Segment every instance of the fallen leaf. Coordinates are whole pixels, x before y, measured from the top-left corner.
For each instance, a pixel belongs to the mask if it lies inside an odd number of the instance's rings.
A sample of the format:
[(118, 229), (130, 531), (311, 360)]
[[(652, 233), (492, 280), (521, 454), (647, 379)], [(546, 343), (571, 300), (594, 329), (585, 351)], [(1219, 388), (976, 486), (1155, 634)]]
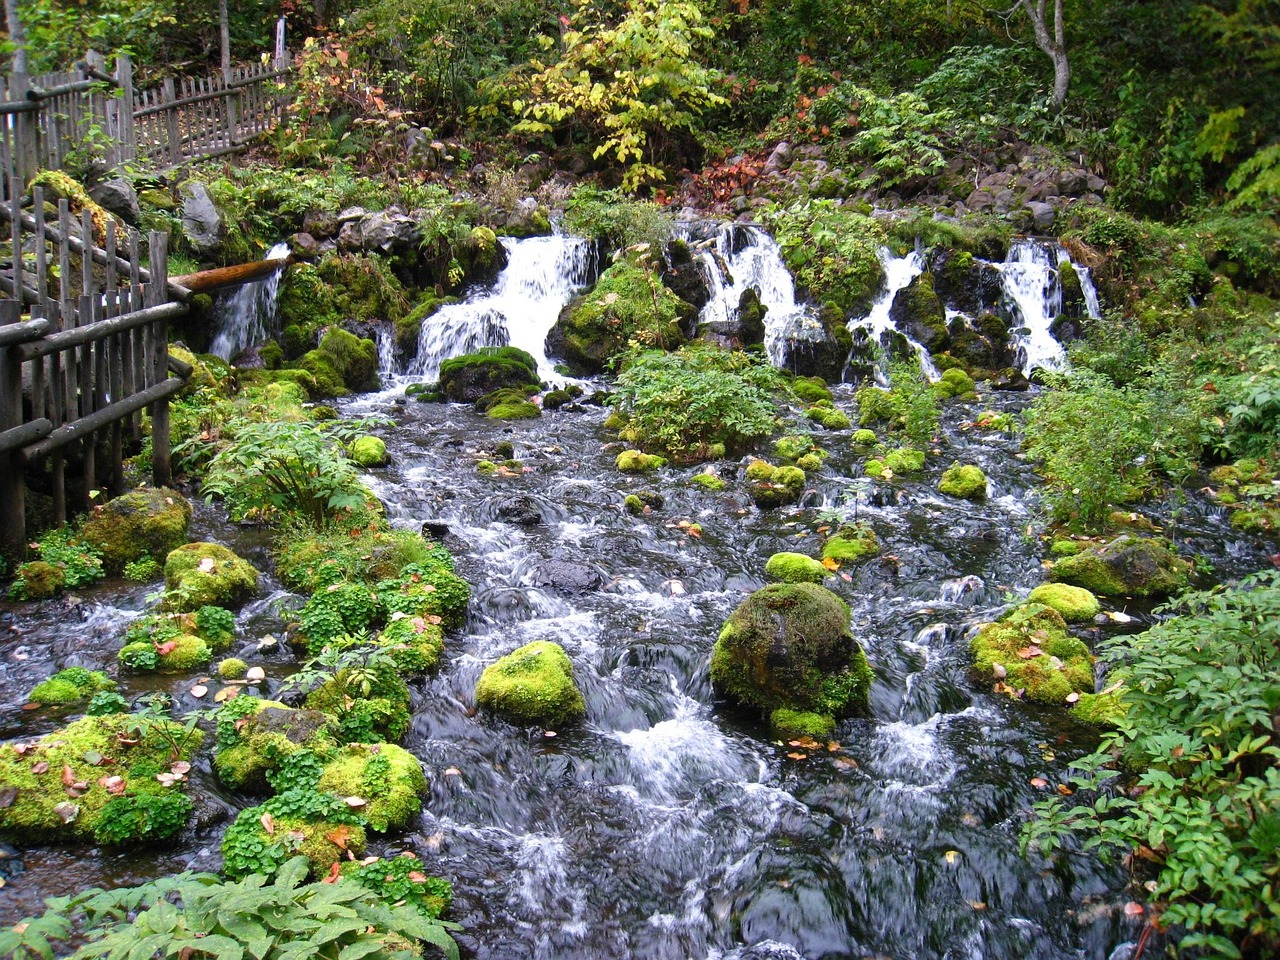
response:
[(834, 752), (840, 750), (841, 746), (839, 742), (831, 741), (826, 744), (828, 752)]
[(215, 693), (214, 698), (215, 702), (222, 703), (240, 694), (239, 688), (235, 687), (224, 687)]
[(198, 570), (203, 573), (212, 573), (216, 568), (216, 561), (211, 557), (206, 557), (201, 559), (197, 567)]
[(76, 819), (80, 811), (79, 805), (64, 801), (56, 805), (52, 810), (57, 814), (64, 824), (68, 824)]
[(419, 871), (411, 871), (408, 875), (408, 879), (416, 883), (425, 883), (428, 878), (424, 874)]
[(1066, 702), (1073, 704), (1078, 702), (1080, 698), (1080, 694), (1077, 692), (1073, 692), (1066, 697)]
[(44, 705), (38, 702), (30, 702), (22, 705), (21, 710), (28, 711), (39, 709)]
[(1032, 786), (1038, 789), (1045, 789), (1048, 785), (1048, 781), (1044, 778), (1038, 776), (1031, 778), (1030, 783)]
[(949, 864), (953, 864), (957, 862), (961, 855), (957, 850), (949, 850), (944, 853), (945, 861)]
[(93, 766), (99, 766), (109, 761), (101, 753), (95, 750), (89, 750), (84, 753), (83, 757), (86, 762)]
[(320, 882), (327, 884), (333, 884), (337, 882), (340, 874), (340, 863), (336, 861), (332, 864), (327, 875)]
[(348, 842), (351, 832), (350, 827), (343, 825), (326, 834), (326, 838), (336, 846), (343, 850), (348, 850)]
[(1124, 913), (1128, 916), (1134, 917), (1141, 916), (1145, 913), (1145, 908), (1141, 904), (1131, 901), (1124, 905)]
[(108, 793), (115, 795), (119, 795), (123, 793), (127, 785), (124, 778), (116, 775), (101, 778), (98, 783), (106, 789)]
[(1108, 611), (1106, 615), (1111, 620), (1118, 623), (1129, 623), (1134, 619), (1130, 616), (1120, 611)]
[(159, 644), (154, 644), (157, 655), (163, 656), (167, 655), (175, 650), (177, 646), (177, 640), (170, 640)]
[(454, 767), (450, 767), (445, 770), (444, 773), (445, 776), (460, 776), (461, 772), (458, 768)]
[(265, 832), (269, 835), (274, 835), (275, 831), (275, 826), (274, 819), (269, 812), (264, 812), (260, 817), (260, 822)]
[(1063, 796), (1069, 796), (1074, 793), (1073, 789), (1065, 784), (1059, 783), (1056, 788), (1058, 793)]
[(841, 579), (847, 582), (851, 583), (853, 579), (851, 575), (847, 573), (841, 572), (839, 575)]
[(993, 663), (993, 675), (998, 679), (1004, 680), (1007, 676), (1007, 670), (1001, 663)]
[(798, 761), (803, 760), (808, 758), (808, 754), (799, 752), (790, 752), (786, 755), (790, 758)]
[(13, 745), (12, 748), (15, 753), (20, 756), (24, 755), (34, 748), (34, 744), (28, 743), (19, 743)]
[(72, 786), (78, 781), (74, 770), (68, 765), (64, 765), (62, 772), (61, 779), (64, 786)]
[(170, 769), (171, 772), (178, 776), (185, 776), (191, 770), (191, 764), (188, 762), (179, 760), (172, 763)]
[(1037, 644), (1032, 644), (1019, 650), (1018, 651), (1018, 656), (1023, 659), (1030, 659), (1042, 655), (1043, 651)]
[(833, 758), (833, 761), (836, 766), (842, 769), (852, 770), (857, 769), (858, 765), (856, 761), (852, 758), (841, 756)]
[(968, 901), (971, 908), (977, 911), (981, 911), (986, 909), (987, 907), (986, 903), (981, 901)]
[(838, 571), (841, 565), (839, 561), (830, 557), (826, 557), (821, 560), (823, 566), (829, 570), (834, 571)]
[(190, 695), (198, 699), (203, 698), (208, 692), (208, 687), (203, 684), (197, 684), (190, 689)]
[(18, 790), (11, 786), (0, 789), (0, 809), (7, 808), (11, 806), (18, 796)]

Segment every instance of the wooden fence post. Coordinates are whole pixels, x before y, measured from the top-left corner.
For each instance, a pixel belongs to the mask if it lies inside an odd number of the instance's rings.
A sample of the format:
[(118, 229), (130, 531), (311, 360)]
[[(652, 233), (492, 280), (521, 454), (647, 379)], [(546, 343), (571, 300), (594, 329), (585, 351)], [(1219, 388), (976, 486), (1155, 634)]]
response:
[[(167, 397), (152, 404), (150, 411), (152, 426), (152, 482), (155, 487), (171, 486), (172, 480), (170, 437), (169, 406)], [(167, 234), (153, 230), (149, 237), (151, 283), (146, 288), (146, 306), (157, 306), (167, 301), (168, 266), (167, 261)], [(162, 321), (145, 327), (143, 334), (148, 364), (147, 386), (158, 384), (167, 378), (168, 357), (167, 350), (167, 324)]]
[(163, 79), (162, 90), (163, 102), (170, 105), (164, 112), (169, 143), (169, 161), (174, 166), (179, 165), (182, 159), (182, 146), (178, 119), (178, 109), (172, 105), (177, 100), (177, 96), (174, 78), (170, 76)]
[(133, 71), (131, 58), (124, 53), (117, 55), (115, 77), (119, 90), (115, 103), (116, 119), (116, 136), (118, 143), (118, 163), (128, 163), (136, 160), (137, 148), (136, 131), (134, 121), (134, 111), (136, 107), (134, 100)]
[[(0, 454), (0, 551), (11, 560), (20, 559), (25, 545), (25, 486), (21, 467), (11, 452)], [(0, 347), (0, 431), (22, 425), (22, 376), (20, 354), (15, 346)], [(0, 301), (0, 326), (18, 322), (22, 312), (21, 302), (14, 300)]]

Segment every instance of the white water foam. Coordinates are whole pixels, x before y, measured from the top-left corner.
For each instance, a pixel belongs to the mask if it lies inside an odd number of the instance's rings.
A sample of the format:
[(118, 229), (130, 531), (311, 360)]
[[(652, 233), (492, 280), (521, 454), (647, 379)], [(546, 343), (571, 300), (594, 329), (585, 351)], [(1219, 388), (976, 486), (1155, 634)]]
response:
[(1071, 264), (1079, 279), (1089, 318), (1100, 318), (1097, 292), (1087, 269), (1074, 265), (1061, 245), (1020, 238), (1011, 245), (1005, 261), (994, 265), (1000, 272), (1003, 286), (1002, 296), (1003, 304), (1011, 315), (1013, 339), (1018, 351), (1018, 364), (1023, 373), (1028, 375), (1037, 367), (1058, 372), (1068, 366), (1065, 351), (1050, 331), (1051, 324), (1063, 312), (1063, 292), (1060, 274), (1060, 263)]
[(263, 279), (243, 284), (232, 293), (218, 299), (214, 308), (217, 319), (217, 331), (210, 347), (210, 353), (225, 360), (230, 360), (246, 348), (264, 342), (273, 329), (277, 312), (277, 297), (280, 281), (289, 251), (287, 243), (281, 242), (271, 248), (264, 259), (268, 261), (280, 261), (280, 268), (273, 271)]
[[(864, 330), (871, 340), (880, 344), (887, 349), (889, 344), (886, 334), (902, 335), (917, 353), (922, 374), (932, 381), (938, 380), (940, 375), (927, 350), (919, 343), (897, 329), (891, 317), (892, 308), (898, 293), (905, 289), (923, 272), (925, 265), (925, 253), (918, 249), (903, 257), (896, 256), (886, 248), (878, 250), (878, 257), (885, 272), (885, 289), (872, 305), (867, 315), (850, 321), (848, 327), (850, 331)], [(883, 375), (883, 370), (877, 370), (877, 379), (887, 386), (887, 379)]]

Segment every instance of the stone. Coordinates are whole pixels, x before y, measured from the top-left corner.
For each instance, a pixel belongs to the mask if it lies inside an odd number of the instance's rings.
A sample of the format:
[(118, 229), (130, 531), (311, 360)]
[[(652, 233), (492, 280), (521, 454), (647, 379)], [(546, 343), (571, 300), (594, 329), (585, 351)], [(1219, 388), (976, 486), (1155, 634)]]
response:
[(964, 499), (975, 500), (985, 499), (987, 491), (987, 479), (981, 468), (975, 465), (962, 465), (956, 461), (945, 471), (939, 483), (939, 491), (946, 495)]
[(1047, 583), (1039, 586), (1032, 590), (1028, 598), (1029, 602), (1043, 604), (1055, 610), (1069, 623), (1083, 623), (1091, 621), (1100, 611), (1099, 601), (1093, 593), (1083, 588), (1061, 583)]
[(769, 174), (780, 173), (790, 166), (792, 158), (792, 148), (789, 142), (781, 141), (775, 147), (768, 158), (762, 170), (762, 174)]
[(349, 447), (349, 454), (351, 459), (362, 467), (375, 467), (384, 465), (389, 461), (385, 442), (376, 436), (367, 435), (356, 438)]
[(314, 235), (308, 232), (298, 232), (290, 236), (287, 241), (291, 252), (293, 256), (304, 259), (313, 259), (321, 255), (321, 245)]
[(588, 564), (564, 560), (553, 559), (538, 565), (532, 573), (532, 581), (535, 586), (547, 587), (558, 593), (572, 595), (585, 594), (599, 589), (605, 584), (604, 576), (596, 569)]
[(820, 562), (806, 555), (792, 552), (780, 552), (772, 555), (766, 563), (765, 575), (768, 580), (787, 583), (820, 583), (833, 573)]
[(94, 508), (83, 528), (83, 538), (102, 554), (104, 569), (111, 574), (120, 573), (126, 564), (148, 557), (161, 563), (172, 550), (186, 543), (192, 508), (182, 495), (169, 488), (145, 488), (124, 494)]
[(258, 572), (250, 564), (222, 545), (211, 543), (192, 543), (179, 547), (168, 554), (164, 566), (166, 585), (164, 604), (167, 609), (174, 611), (194, 611), (207, 604), (235, 609), (257, 590)]
[(932, 274), (924, 272), (896, 295), (890, 310), (890, 316), (898, 330), (922, 345), (931, 353), (937, 353), (946, 349), (950, 342), (944, 305), (935, 291)]
[(575, 682), (572, 663), (562, 647), (550, 641), (536, 641), (519, 648), (485, 669), (475, 690), (476, 707), (496, 713), (515, 723), (553, 728), (579, 721), (586, 713), (585, 701)]
[(1056, 220), (1056, 210), (1052, 204), (1038, 200), (1031, 200), (1024, 205), (1030, 211), (1035, 228), (1041, 232), (1048, 231)]
[(1163, 540), (1125, 534), (1107, 543), (1058, 560), (1050, 572), (1050, 580), (1085, 588), (1092, 593), (1104, 596), (1158, 597), (1176, 593), (1186, 587), (1192, 564), (1176, 556)]
[(98, 184), (88, 191), (90, 198), (100, 206), (132, 225), (136, 225), (141, 214), (138, 195), (131, 184), (123, 178), (115, 178)]
[(476, 352), (448, 359), (440, 366), (440, 389), (448, 400), (456, 402), (475, 402), (500, 390), (517, 389), (538, 384), (537, 364), (529, 353), (514, 347), (485, 347)]
[(415, 222), (407, 216), (386, 211), (367, 215), (360, 222), (360, 242), (363, 249), (371, 251), (376, 250), (386, 254), (398, 249), (416, 248), (419, 236)]
[(970, 649), (975, 659), (974, 672), (980, 679), (1000, 690), (1040, 703), (1065, 705), (1072, 694), (1092, 693), (1094, 689), (1093, 657), (1085, 643), (1069, 634), (1063, 617), (1050, 607), (1036, 603), (1028, 603), (1009, 612), (997, 622), (984, 625), (970, 642)]
[(189, 179), (178, 188), (182, 199), (181, 221), (185, 238), (200, 257), (211, 258), (220, 252), (226, 237), (226, 226), (205, 184)]

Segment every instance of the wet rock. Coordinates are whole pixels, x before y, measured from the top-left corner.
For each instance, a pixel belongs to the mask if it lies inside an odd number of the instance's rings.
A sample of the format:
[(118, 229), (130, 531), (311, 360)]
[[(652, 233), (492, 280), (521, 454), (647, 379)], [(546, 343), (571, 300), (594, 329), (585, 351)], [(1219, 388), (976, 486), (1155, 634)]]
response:
[(484, 671), (475, 690), (476, 707), (494, 712), (515, 723), (536, 725), (553, 728), (579, 720), (586, 712), (585, 700), (575, 684), (572, 664), (562, 647), (550, 641), (534, 641), (500, 659)]
[(497, 518), (502, 521), (520, 526), (536, 526), (546, 522), (546, 517), (542, 505), (532, 497), (523, 495), (518, 495), (499, 504), (496, 510)]
[(185, 238), (199, 256), (209, 258), (215, 255), (221, 250), (226, 234), (226, 227), (206, 186), (198, 181), (188, 180), (179, 187), (182, 200), (182, 227)]
[(1016, 369), (1011, 368), (1002, 371), (988, 382), (993, 389), (1009, 392), (1024, 392), (1030, 389), (1030, 384), (1025, 375)]
[(302, 232), (321, 240), (332, 238), (336, 235), (341, 225), (336, 217), (327, 211), (321, 210), (308, 211), (303, 217)]
[(898, 329), (933, 353), (944, 351), (950, 342), (944, 307), (934, 288), (932, 275), (926, 272), (920, 275), (896, 295), (890, 310), (890, 317)]
[(549, 588), (559, 593), (572, 595), (593, 592), (603, 586), (605, 578), (598, 570), (587, 564), (564, 560), (549, 560), (538, 566), (533, 572), (532, 581), (534, 585)]
[(115, 214), (129, 224), (136, 224), (140, 216), (139, 198), (131, 183), (121, 178), (115, 178), (98, 184), (89, 191), (90, 198), (109, 212)]
[(1048, 231), (1052, 226), (1056, 218), (1056, 210), (1052, 204), (1037, 200), (1027, 201), (1025, 206), (1030, 213), (1035, 229), (1042, 232)]
[(312, 234), (305, 232), (299, 232), (290, 236), (287, 240), (292, 256), (303, 259), (313, 259), (321, 255), (321, 244)]
[(448, 400), (456, 402), (475, 402), (500, 390), (519, 390), (538, 382), (536, 363), (530, 354), (515, 347), (490, 347), (444, 361), (440, 369), (440, 390)]
[(144, 488), (120, 496), (94, 509), (83, 529), (83, 537), (102, 554), (105, 569), (110, 573), (120, 573), (126, 564), (147, 557), (162, 562), (170, 552), (186, 542), (192, 507), (182, 495), (169, 488)]
[(17, 849), (5, 843), (0, 843), (0, 878), (11, 880), (26, 868)]
[(1050, 580), (1081, 587), (1097, 595), (1146, 597), (1170, 595), (1186, 587), (1192, 564), (1174, 555), (1167, 542), (1156, 538), (1143, 538), (1125, 534), (1108, 543), (1059, 560), (1050, 572)]
[(429, 520), (422, 521), (421, 532), (423, 536), (429, 539), (439, 541), (450, 535), (451, 531), (448, 522), (441, 520)]
[(339, 249), (351, 251), (361, 249), (363, 244), (360, 221), (350, 221), (342, 224), (337, 237), (337, 244)]
[(418, 231), (415, 222), (404, 214), (392, 211), (385, 211), (367, 215), (360, 222), (360, 245), (366, 250), (390, 253), (394, 250), (416, 247), (418, 242)]
[(701, 310), (710, 299), (711, 293), (688, 244), (682, 240), (675, 240), (668, 244), (665, 253), (665, 267), (662, 273), (662, 281), (665, 286), (697, 311)]

